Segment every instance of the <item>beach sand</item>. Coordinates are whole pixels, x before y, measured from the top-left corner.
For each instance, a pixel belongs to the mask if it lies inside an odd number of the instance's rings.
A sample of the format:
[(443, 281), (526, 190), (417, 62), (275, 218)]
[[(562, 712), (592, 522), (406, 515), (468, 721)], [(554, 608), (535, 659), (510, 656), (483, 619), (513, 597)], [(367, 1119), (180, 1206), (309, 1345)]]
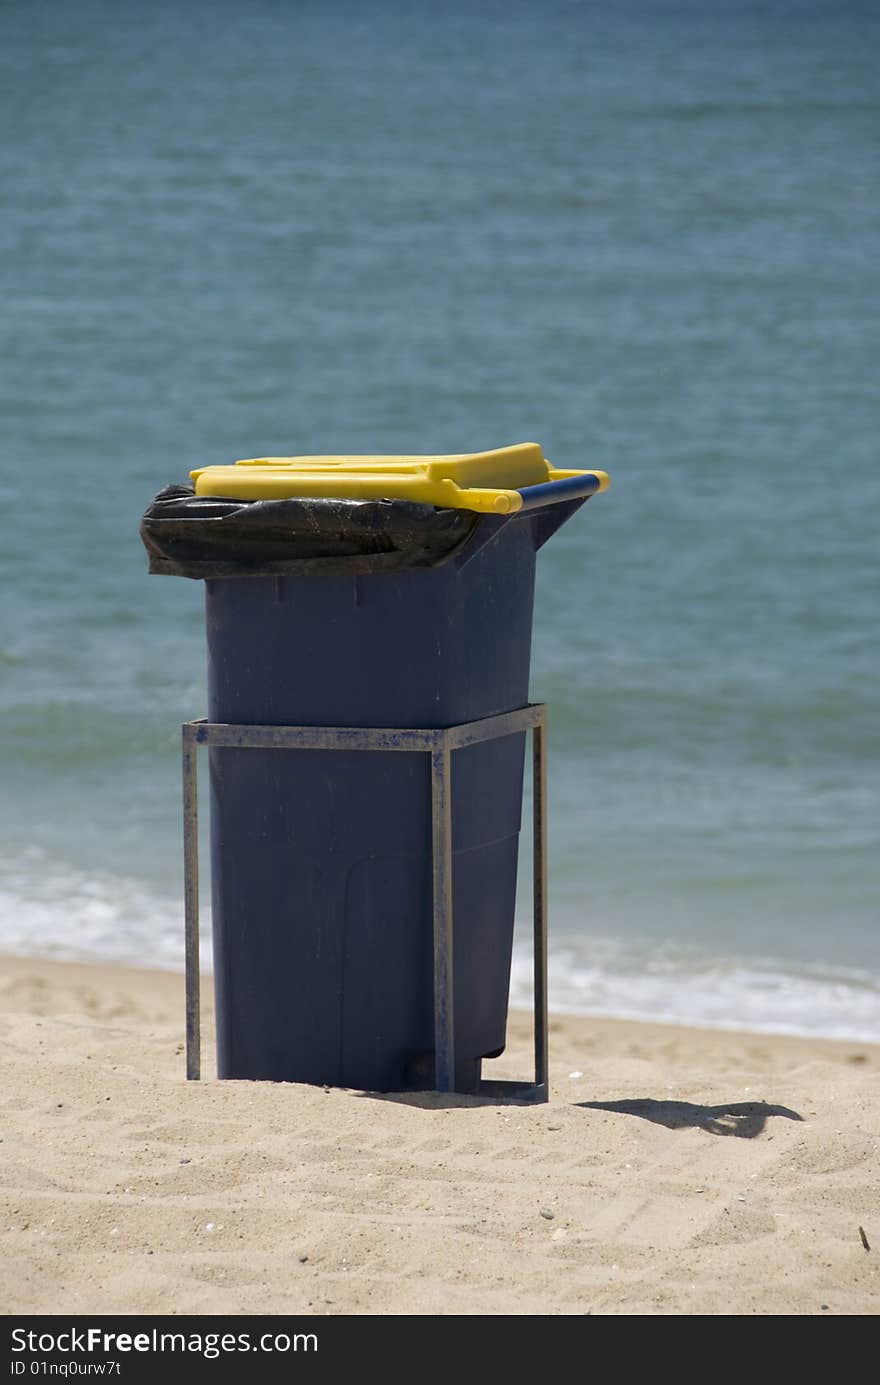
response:
[[(275, 1314), (874, 1314), (880, 1306), (880, 1049), (862, 1044), (713, 1032), (629, 1022), (554, 1016), (551, 1034), (552, 1100), (539, 1108), (433, 1096), (395, 1098), (293, 1085), (183, 1081), (182, 977), (165, 972), (5, 958), (1, 962), (0, 1301), (6, 1314), (112, 1313)], [(507, 1054), (491, 1066), (496, 1076), (528, 1076), (528, 1017), (515, 1014)]]

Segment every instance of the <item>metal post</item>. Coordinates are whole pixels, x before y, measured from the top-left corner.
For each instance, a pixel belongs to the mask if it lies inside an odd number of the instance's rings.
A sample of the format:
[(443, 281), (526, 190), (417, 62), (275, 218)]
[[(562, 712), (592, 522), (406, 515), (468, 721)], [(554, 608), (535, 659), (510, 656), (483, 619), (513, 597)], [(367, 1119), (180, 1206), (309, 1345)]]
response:
[(433, 892), (434, 989), (435, 1087), (440, 1092), (454, 1091), (455, 1071), (453, 981), (452, 837), (451, 832), (451, 752), (445, 738), (442, 745), (431, 753)]
[(547, 781), (546, 750), (546, 726), (542, 709), (541, 720), (533, 726), (533, 921), (534, 943), (534, 1014), (535, 1082), (538, 1089), (543, 1088), (545, 1100), (549, 1094), (548, 1055), (547, 918), (547, 892), (546, 877), (547, 843), (546, 793)]
[(186, 1045), (186, 1080), (200, 1080), (200, 978), (199, 955), (199, 871), (198, 848), (197, 761), (197, 743), (193, 726), (184, 725), (182, 733), (184, 876), (185, 936)]

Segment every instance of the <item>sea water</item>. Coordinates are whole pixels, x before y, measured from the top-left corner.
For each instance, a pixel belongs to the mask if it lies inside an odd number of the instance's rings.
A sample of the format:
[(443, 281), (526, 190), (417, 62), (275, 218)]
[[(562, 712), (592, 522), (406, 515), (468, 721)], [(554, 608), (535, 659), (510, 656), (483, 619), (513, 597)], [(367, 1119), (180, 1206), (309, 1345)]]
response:
[[(535, 438), (558, 466), (607, 468), (614, 481), (541, 552), (532, 695), (550, 704), (551, 1001), (572, 1011), (880, 1039), (878, 609), (878, 9), (853, 3), (394, 3), (383, 0), (20, 3), (0, 9), (0, 273), (2, 516), (0, 949), (179, 966), (181, 957), (179, 722), (205, 712), (202, 587), (148, 575), (136, 525), (153, 492), (198, 465), (269, 453), (466, 451)], [(528, 995), (527, 887), (513, 999)]]

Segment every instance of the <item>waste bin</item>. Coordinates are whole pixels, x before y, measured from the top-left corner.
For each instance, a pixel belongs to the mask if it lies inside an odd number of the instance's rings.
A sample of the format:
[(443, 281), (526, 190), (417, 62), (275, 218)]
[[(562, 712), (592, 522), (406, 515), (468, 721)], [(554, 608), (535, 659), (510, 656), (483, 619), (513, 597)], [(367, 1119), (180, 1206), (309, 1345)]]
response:
[[(558, 473), (531, 444), (473, 458), (435, 459), (415, 459), (269, 459), (194, 472), (195, 491), (167, 491), (147, 513), (142, 530), (153, 569), (206, 579), (209, 721), (234, 724), (379, 728), (445, 728), (520, 708), (527, 703), (536, 551), (588, 496), (608, 483), (603, 473)], [(429, 1089), (433, 1084), (432, 857), (430, 758), (424, 753), (210, 748), (211, 863), (218, 1076), (295, 1081), (377, 1090)], [(504, 1049), (512, 946), (525, 739), (522, 733), (460, 749), (454, 755), (452, 777), (455, 1089), (475, 1090), (482, 1060)], [(442, 488), (427, 502), (425, 489), (451, 477), (461, 496)]]

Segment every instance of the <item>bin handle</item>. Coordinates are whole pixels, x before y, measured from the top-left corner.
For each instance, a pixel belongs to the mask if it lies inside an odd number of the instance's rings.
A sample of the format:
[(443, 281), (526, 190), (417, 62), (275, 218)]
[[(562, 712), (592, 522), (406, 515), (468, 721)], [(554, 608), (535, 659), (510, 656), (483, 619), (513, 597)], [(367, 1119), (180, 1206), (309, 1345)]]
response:
[(516, 513), (520, 513), (560, 502), (586, 498), (608, 488), (609, 476), (603, 471), (587, 471), (560, 479), (521, 488), (518, 493), (522, 496), (522, 505)]

